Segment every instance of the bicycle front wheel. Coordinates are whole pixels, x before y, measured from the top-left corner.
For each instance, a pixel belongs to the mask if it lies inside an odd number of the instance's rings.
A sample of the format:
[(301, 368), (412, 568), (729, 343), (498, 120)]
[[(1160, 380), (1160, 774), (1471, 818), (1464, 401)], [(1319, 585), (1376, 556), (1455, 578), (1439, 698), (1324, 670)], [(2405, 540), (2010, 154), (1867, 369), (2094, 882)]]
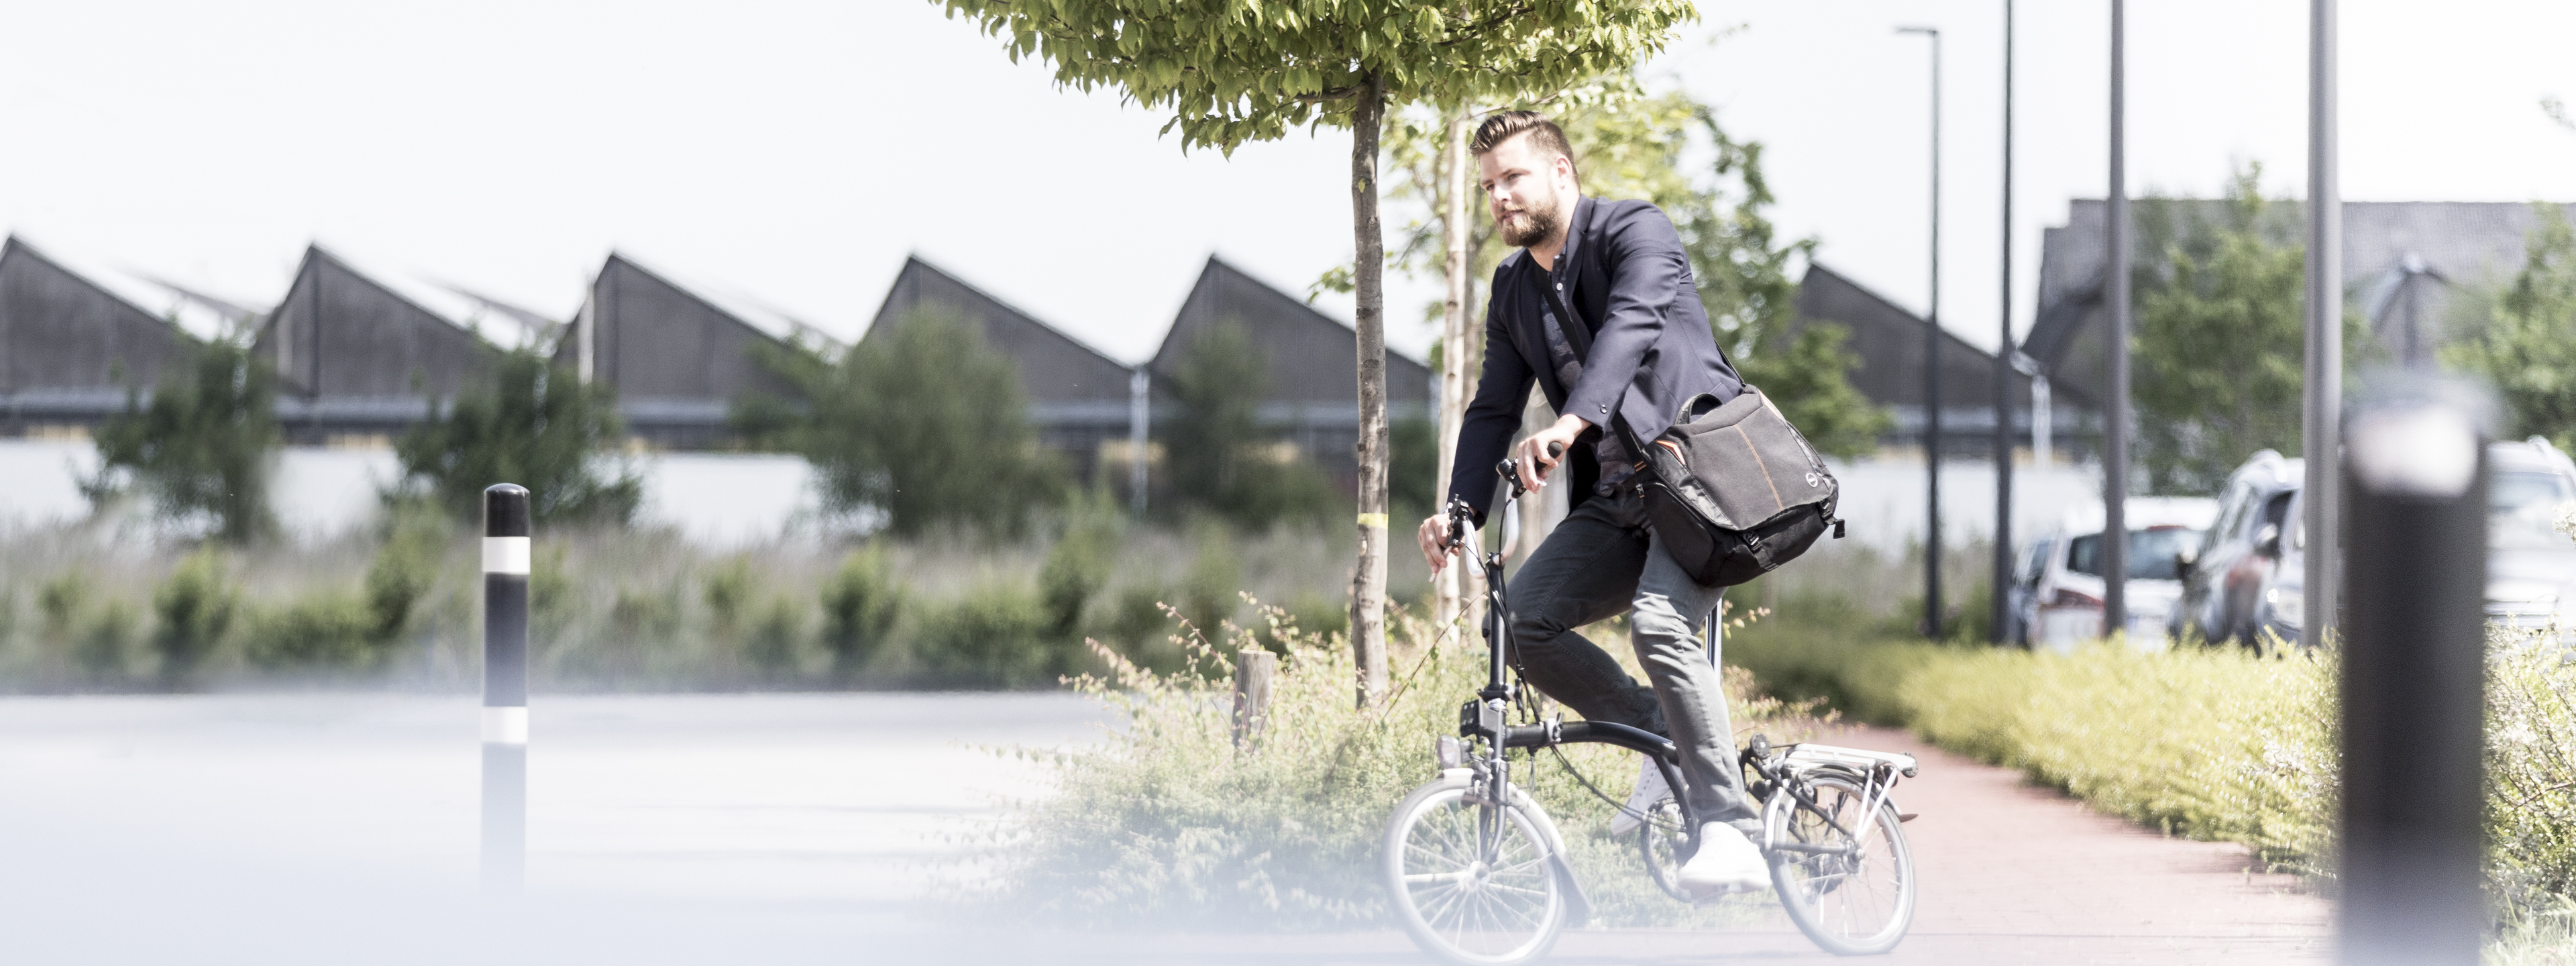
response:
[(1455, 963), (1490, 966), (1527, 963), (1547, 953), (1565, 922), (1567, 907), (1552, 861), (1547, 819), (1524, 797), (1502, 806), (1483, 800), (1468, 780), (1450, 777), (1418, 788), (1397, 806), (1383, 842), (1383, 875), (1398, 920), (1421, 949)]
[(1863, 815), (1869, 797), (1861, 781), (1837, 773), (1814, 774), (1775, 792), (1765, 809), (1765, 827), (1773, 847), (1769, 857), (1775, 890), (1792, 921), (1821, 948), (1836, 955), (1868, 955), (1888, 952), (1902, 939), (1910, 923), (1916, 892), (1915, 873), (1895, 808), (1882, 797), (1877, 808)]

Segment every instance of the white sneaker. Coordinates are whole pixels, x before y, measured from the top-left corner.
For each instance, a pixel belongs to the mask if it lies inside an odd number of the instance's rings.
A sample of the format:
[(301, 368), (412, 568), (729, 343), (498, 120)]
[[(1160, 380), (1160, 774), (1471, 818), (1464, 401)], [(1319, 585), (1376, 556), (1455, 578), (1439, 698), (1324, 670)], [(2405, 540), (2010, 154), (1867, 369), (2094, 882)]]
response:
[(1609, 829), (1614, 838), (1632, 835), (1661, 801), (1674, 797), (1661, 768), (1657, 768), (1653, 759), (1641, 756), (1641, 770), (1630, 796), (1610, 824)]
[(1759, 891), (1769, 886), (1768, 867), (1759, 849), (1745, 835), (1724, 822), (1712, 822), (1702, 825), (1699, 849), (1677, 872), (1677, 881), (1683, 888), (1702, 900), (1733, 892)]

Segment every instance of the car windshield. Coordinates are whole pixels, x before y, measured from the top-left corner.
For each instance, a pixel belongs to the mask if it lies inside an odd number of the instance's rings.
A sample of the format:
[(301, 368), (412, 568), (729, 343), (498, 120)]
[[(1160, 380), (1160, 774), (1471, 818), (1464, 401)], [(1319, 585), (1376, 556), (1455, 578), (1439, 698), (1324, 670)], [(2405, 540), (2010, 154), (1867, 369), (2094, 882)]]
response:
[[(2160, 527), (2129, 532), (2127, 569), (2129, 579), (2179, 580), (2175, 557), (2185, 546), (2197, 546), (2203, 531), (2178, 527)], [(2102, 575), (2102, 539), (2099, 533), (2074, 538), (2069, 544), (2067, 569), (2072, 572), (2098, 577)]]
[(2509, 471), (2491, 475), (2489, 497), (2490, 514), (2489, 535), (2491, 549), (2538, 549), (2567, 550), (2576, 548), (2568, 536), (2556, 532), (2553, 525), (2576, 496), (2565, 479), (2557, 473)]

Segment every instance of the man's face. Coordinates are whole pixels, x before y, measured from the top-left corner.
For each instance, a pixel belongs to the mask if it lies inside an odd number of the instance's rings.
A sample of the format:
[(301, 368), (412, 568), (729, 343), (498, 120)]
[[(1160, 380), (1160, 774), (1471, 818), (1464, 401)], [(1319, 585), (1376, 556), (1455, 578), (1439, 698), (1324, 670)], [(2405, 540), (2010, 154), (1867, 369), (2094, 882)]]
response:
[(1481, 186), (1487, 195), (1492, 215), (1506, 245), (1526, 247), (1544, 242), (1555, 235), (1563, 224), (1564, 201), (1573, 194), (1572, 164), (1566, 158), (1533, 147), (1531, 138), (1525, 134), (1509, 138), (1479, 158)]

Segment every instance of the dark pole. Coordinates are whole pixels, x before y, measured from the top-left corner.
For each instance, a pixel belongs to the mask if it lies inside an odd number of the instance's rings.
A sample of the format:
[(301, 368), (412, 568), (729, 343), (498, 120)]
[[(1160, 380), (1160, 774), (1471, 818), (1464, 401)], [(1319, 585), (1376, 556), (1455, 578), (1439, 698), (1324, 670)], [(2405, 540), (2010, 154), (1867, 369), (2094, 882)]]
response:
[(2001, 304), (1993, 383), (1993, 441), (1996, 487), (1996, 521), (1994, 529), (1990, 611), (1991, 642), (2001, 644), (2006, 640), (2009, 617), (2007, 588), (2011, 580), (2013, 565), (2012, 513), (2013, 509), (2013, 425), (2010, 395), (2014, 346), (2012, 326), (2013, 140), (2013, 0), (2004, 0), (2004, 42), (2003, 169)]
[[(2352, 964), (2477, 964), (2487, 919), (2482, 894), (2483, 611), (2487, 552), (2484, 447), (2474, 405), (2436, 383), (2415, 383), (2352, 411), (2342, 475), (2349, 488), (2344, 513), (2352, 548), (2345, 570), (2351, 618), (2341, 639), (2342, 838), (2341, 962)], [(2311, 611), (2302, 626), (2320, 622)]]
[(519, 485), (504, 483), (488, 487), (484, 495), (485, 535), (482, 552), (485, 603), (484, 646), (482, 869), (486, 888), (515, 891), (524, 883), (526, 797), (528, 590), (530, 567), (530, 493)]
[(2310, 650), (2325, 644), (2326, 629), (2336, 624), (2335, 566), (2339, 558), (2337, 472), (2342, 361), (2341, 329), (2342, 301), (2335, 33), (2337, 8), (2334, 0), (2311, 0), (2311, 39), (2309, 195), (2306, 256), (2306, 318), (2303, 396), (2304, 516), (2308, 537), (2304, 556), (2303, 615), (2300, 644)]
[(1941, 375), (1940, 356), (1940, 179), (1941, 79), (1940, 33), (1936, 27), (1900, 27), (1899, 33), (1924, 34), (1931, 39), (1931, 226), (1929, 316), (1925, 332), (1925, 403), (1924, 445), (1927, 464), (1927, 522), (1925, 576), (1925, 635), (1937, 639), (1942, 635), (1942, 600), (1940, 568), (1942, 553), (1940, 495)]
[(2125, 194), (2125, 123), (2124, 0), (2112, 0), (2111, 37), (2110, 171), (2107, 216), (2108, 265), (2105, 282), (2110, 311), (2109, 356), (2110, 395), (2105, 432), (2104, 475), (2105, 523), (2103, 537), (2104, 614), (2102, 632), (2106, 637), (2126, 630), (2125, 584), (2128, 554), (2125, 514), (2129, 468), (2129, 398), (2130, 262), (2128, 246), (2128, 206)]

